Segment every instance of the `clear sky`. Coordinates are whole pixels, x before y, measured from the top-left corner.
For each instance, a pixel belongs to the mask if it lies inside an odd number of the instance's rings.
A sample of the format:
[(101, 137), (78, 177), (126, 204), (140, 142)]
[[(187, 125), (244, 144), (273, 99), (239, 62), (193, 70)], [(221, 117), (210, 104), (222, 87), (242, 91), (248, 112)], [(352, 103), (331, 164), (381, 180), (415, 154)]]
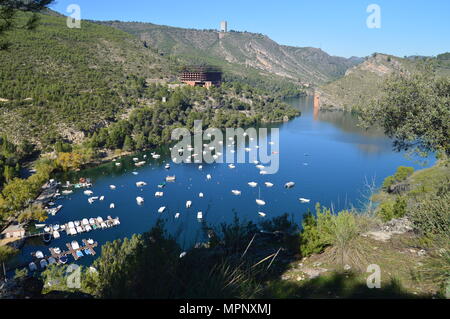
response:
[[(450, 50), (450, 0), (276, 0), (213, 0), (209, 1), (167, 0), (58, 0), (51, 8), (66, 15), (66, 9), (71, 4), (77, 4), (81, 7), (81, 19), (135, 21), (153, 23), (186, 28), (207, 29), (217, 29), (221, 20), (227, 20), (229, 29), (240, 31), (247, 31), (265, 34), (277, 42), (285, 45), (318, 47), (333, 55), (344, 56), (367, 56), (374, 52), (381, 52), (399, 56), (412, 55), (436, 55)], [(376, 4), (380, 7), (381, 28), (368, 28), (366, 21), (370, 14), (366, 11), (369, 4)]]

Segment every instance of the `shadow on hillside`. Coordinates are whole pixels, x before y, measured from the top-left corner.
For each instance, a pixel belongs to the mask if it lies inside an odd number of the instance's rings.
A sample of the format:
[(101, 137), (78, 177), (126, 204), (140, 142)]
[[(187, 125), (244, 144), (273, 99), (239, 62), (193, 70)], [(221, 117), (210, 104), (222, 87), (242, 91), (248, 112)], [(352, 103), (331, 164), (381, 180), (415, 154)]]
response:
[(416, 299), (431, 298), (431, 295), (417, 295), (406, 292), (399, 282), (393, 279), (383, 285), (379, 289), (375, 288), (371, 289), (352, 273), (335, 273), (324, 275), (301, 283), (297, 283), (290, 281), (275, 281), (270, 284), (264, 292), (263, 298), (292, 298), (313, 299), (317, 298), (344, 299)]

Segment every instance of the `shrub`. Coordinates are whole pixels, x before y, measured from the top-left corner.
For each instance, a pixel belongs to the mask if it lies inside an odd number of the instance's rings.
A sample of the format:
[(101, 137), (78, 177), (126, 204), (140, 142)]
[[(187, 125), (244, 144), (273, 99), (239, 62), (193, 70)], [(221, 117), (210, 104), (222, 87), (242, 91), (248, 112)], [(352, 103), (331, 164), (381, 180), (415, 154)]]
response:
[(319, 231), (317, 223), (317, 220), (313, 214), (310, 212), (304, 216), (302, 223), (302, 231), (300, 237), (300, 254), (304, 257), (309, 256), (309, 255), (322, 252), (323, 250), (329, 243), (327, 243), (323, 235)]
[(436, 235), (449, 236), (450, 232), (450, 198), (449, 193), (438, 195), (431, 195), (424, 198), (417, 203), (410, 211), (409, 216), (413, 224), (413, 228), (422, 236), (434, 236)]
[(383, 180), (382, 188), (384, 191), (388, 191), (390, 187), (396, 184), (405, 180), (414, 172), (414, 168), (410, 167), (400, 166), (399, 168), (398, 166), (396, 173), (392, 176), (390, 176), (386, 177), (384, 181)]
[(321, 209), (320, 204), (316, 204), (316, 209), (317, 219), (310, 212), (305, 216), (302, 224), (303, 228), (301, 233), (300, 248), (301, 255), (305, 257), (314, 253), (319, 253), (323, 251), (325, 247), (330, 245), (334, 246), (336, 254), (339, 258), (342, 265), (348, 254), (348, 251), (353, 241), (357, 236), (359, 232), (359, 227), (358, 222), (354, 213), (349, 211), (342, 211), (335, 215), (331, 214), (330, 210), (325, 208)]
[(386, 222), (390, 220), (395, 218), (399, 218), (403, 217), (406, 213), (406, 209), (407, 205), (406, 199), (403, 197), (399, 196), (395, 200), (389, 200), (385, 201), (380, 204), (379, 209), (377, 213), (377, 216), (381, 218), (383, 222)]

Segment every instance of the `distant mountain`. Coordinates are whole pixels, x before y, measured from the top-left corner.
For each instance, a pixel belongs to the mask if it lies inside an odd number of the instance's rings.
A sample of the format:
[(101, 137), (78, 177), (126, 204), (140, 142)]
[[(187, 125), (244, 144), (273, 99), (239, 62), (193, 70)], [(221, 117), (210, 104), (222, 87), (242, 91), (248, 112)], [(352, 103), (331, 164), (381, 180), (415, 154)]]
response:
[(436, 66), (437, 76), (450, 76), (450, 58), (444, 54), (437, 57), (439, 58), (421, 57), (411, 57), (401, 58), (385, 54), (375, 53), (371, 56), (366, 58), (364, 62), (347, 70), (344, 77), (322, 86), (316, 91), (319, 95), (320, 105), (321, 109), (352, 109), (357, 105), (368, 101), (380, 97), (382, 93), (381, 86), (386, 78), (393, 73), (408, 73), (416, 71), (419, 64), (426, 60), (433, 62)]
[(257, 72), (263, 75), (276, 75), (296, 82), (300, 82), (309, 85), (316, 85), (325, 83), (343, 76), (347, 69), (363, 61), (358, 58), (346, 58), (331, 56), (320, 49), (307, 47), (294, 47), (280, 45), (265, 35), (246, 32), (236, 32), (220, 33), (214, 30), (203, 30), (187, 29), (158, 25), (148, 23), (109, 21), (98, 23), (114, 27), (134, 35), (148, 45), (157, 49), (162, 55), (173, 55), (179, 57), (187, 63), (200, 64), (212, 64), (220, 66), (233, 75), (244, 76)]

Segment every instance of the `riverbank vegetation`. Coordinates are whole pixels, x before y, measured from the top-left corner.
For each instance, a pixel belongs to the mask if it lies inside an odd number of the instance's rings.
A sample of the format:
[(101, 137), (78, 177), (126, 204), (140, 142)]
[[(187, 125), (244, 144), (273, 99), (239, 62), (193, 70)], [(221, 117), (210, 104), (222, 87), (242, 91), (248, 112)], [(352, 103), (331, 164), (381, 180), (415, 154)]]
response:
[(17, 177), (9, 181), (3, 188), (0, 193), (0, 225), (9, 218), (18, 218), (24, 221), (29, 220), (41, 220), (45, 219), (45, 215), (41, 207), (28, 207), (31, 202), (37, 197), (41, 190), (42, 185), (46, 183), (49, 180), (50, 176), (56, 167), (54, 161), (48, 160), (40, 160), (35, 165), (36, 173), (25, 179)]

